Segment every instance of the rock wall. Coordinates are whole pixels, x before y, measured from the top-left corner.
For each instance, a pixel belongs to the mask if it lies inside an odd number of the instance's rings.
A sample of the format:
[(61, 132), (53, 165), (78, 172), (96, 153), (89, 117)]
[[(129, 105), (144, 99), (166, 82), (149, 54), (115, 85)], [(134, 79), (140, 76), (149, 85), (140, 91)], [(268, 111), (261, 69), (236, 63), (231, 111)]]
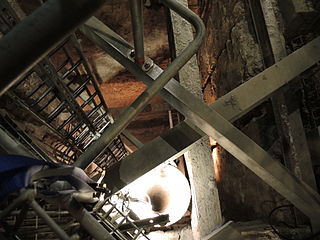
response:
[[(198, 56), (200, 63), (200, 68), (202, 76), (202, 89), (204, 93), (206, 102), (209, 103), (222, 96), (263, 70), (263, 65), (261, 52), (255, 36), (249, 9), (247, 1), (241, 0), (231, 0), (225, 1), (214, 0), (210, 1), (201, 1), (199, 12), (207, 27), (207, 36)], [(266, 219), (273, 208), (286, 202), (285, 200), (236, 159), (220, 147), (218, 147), (218, 158), (216, 161), (220, 177), (218, 184), (222, 213), (227, 220), (242, 221), (246, 221), (256, 219)], [(277, 137), (275, 132), (273, 115), (267, 115), (265, 110), (268, 105), (267, 103), (263, 108), (257, 109), (235, 124), (243, 130), (246, 134), (257, 142), (261, 146), (268, 150)], [(271, 153), (274, 157), (278, 157), (279, 153), (278, 146), (274, 145)], [(284, 210), (276, 213), (280, 218), (288, 214), (288, 210)]]

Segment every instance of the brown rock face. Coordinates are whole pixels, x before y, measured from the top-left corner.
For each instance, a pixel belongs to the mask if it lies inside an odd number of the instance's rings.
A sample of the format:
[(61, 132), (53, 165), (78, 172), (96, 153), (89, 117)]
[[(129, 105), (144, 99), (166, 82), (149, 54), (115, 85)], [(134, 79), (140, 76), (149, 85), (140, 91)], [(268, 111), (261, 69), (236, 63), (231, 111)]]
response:
[[(200, 69), (203, 77), (202, 84), (205, 101), (210, 104), (215, 99), (222, 96), (263, 70), (262, 58), (258, 44), (255, 39), (249, 11), (246, 1), (242, 0), (231, 0), (225, 1), (214, 0), (210, 1), (201, 1), (199, 12), (203, 19), (207, 27), (207, 36), (198, 56), (200, 63)], [(272, 209), (279, 204), (283, 203), (283, 199), (253, 173), (245, 167), (236, 159), (224, 150), (219, 147), (218, 153), (219, 157), (218, 160), (220, 181), (218, 181), (218, 185), (222, 211), (225, 218), (231, 220), (246, 221), (251, 219), (266, 218)], [(267, 124), (265, 118), (260, 118), (263, 114), (258, 110), (255, 112), (250, 113), (247, 120), (238, 121), (237, 125), (260, 145), (269, 148), (266, 143), (270, 144), (274, 139), (265, 140), (268, 130), (271, 136), (273, 118), (271, 116)], [(289, 212), (286, 212), (279, 216), (281, 218)], [(256, 121), (250, 121), (256, 117)], [(263, 128), (264, 133), (260, 132)]]

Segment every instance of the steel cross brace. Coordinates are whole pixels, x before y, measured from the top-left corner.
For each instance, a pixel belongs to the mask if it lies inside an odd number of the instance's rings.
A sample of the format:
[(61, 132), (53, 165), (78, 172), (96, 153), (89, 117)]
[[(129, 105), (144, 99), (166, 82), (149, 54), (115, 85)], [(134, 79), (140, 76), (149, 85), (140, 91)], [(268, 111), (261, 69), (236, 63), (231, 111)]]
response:
[[(320, 198), (318, 194), (309, 188), (277, 161), (273, 160), (264, 150), (230, 123), (261, 103), (275, 91), (315, 64), (320, 61), (320, 37), (305, 46), (227, 94), (209, 106), (202, 102), (186, 90), (173, 78), (160, 93), (165, 100), (184, 115), (188, 119), (183, 123), (147, 144), (120, 162), (117, 166), (110, 170), (104, 180), (113, 191), (117, 191), (156, 166), (166, 160), (183, 154), (191, 144), (206, 134), (214, 138), (218, 143), (263, 180), (291, 202), (311, 219), (314, 229), (320, 229), (320, 223), (317, 219), (320, 215)], [(92, 18), (80, 29), (93, 41), (132, 72), (139, 79), (148, 84), (161, 73), (161, 69), (155, 65), (146, 74), (132, 63), (127, 57), (128, 49), (123, 54), (107, 41), (109, 37), (118, 39), (117, 44), (122, 40), (98, 20)]]
[(0, 87), (0, 96), (12, 86), (30, 70), (45, 56), (73, 31), (77, 26), (85, 21), (107, 1), (105, 0), (72, 0), (68, 1), (60, 0), (49, 0), (27, 17), (2, 38), (0, 42), (0, 74), (1, 78)]

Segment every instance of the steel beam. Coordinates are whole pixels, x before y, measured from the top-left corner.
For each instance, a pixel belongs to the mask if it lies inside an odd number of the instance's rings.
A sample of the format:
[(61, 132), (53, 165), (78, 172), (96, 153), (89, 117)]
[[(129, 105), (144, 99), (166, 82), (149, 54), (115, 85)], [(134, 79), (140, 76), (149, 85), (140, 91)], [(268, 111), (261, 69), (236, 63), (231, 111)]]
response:
[(123, 130), (122, 133), (127, 140), (128, 140), (134, 145), (136, 146), (134, 147), (141, 148), (143, 145), (143, 143), (129, 132), (128, 130)]
[(41, 217), (44, 221), (57, 235), (60, 239), (68, 240), (70, 239), (69, 237), (61, 227), (55, 223), (53, 219), (44, 211), (34, 199), (35, 197), (35, 192), (34, 190), (30, 190), (22, 189), (19, 196), (6, 208), (0, 213), (0, 219), (4, 219), (15, 209), (21, 205), (28, 208), (29, 205), (34, 210), (37, 215)]
[[(282, 89), (273, 94), (271, 101), (280, 142), (282, 146), (282, 153), (285, 165), (289, 169), (297, 176), (316, 190), (317, 188), (316, 181), (313, 168), (309, 148), (308, 150), (307, 140), (304, 127), (302, 121), (299, 107), (290, 113), (288, 103), (293, 99), (297, 86), (289, 86), (293, 89)], [(274, 10), (268, 8), (267, 3), (253, 0), (248, 0), (256, 34), (262, 53), (264, 60), (264, 65), (268, 68), (287, 55), (286, 52), (285, 44), (282, 40), (279, 27), (275, 26), (276, 22)], [(262, 5), (264, 5), (264, 9), (268, 9), (268, 12), (263, 12)], [(277, 31), (280, 34), (274, 34), (275, 28), (278, 28)], [(272, 32), (269, 37), (268, 30)], [(265, 24), (267, 20), (269, 24)]]
[(234, 227), (232, 225), (233, 222), (231, 221), (229, 222), (228, 222), (204, 238), (203, 240), (245, 240), (244, 236), (242, 236), (240, 232)]
[(106, 0), (49, 0), (27, 17), (0, 40), (0, 74), (1, 78), (0, 87), (0, 96), (19, 80), (22, 76), (39, 62), (41, 58), (47, 55), (51, 49), (57, 46), (57, 44), (73, 31), (75, 27), (82, 23), (90, 17)]
[(0, 215), (0, 219), (5, 219), (6, 217), (10, 215), (10, 213), (24, 203), (32, 200), (33, 198), (34, 200), (35, 192), (34, 190), (27, 190), (23, 189), (20, 193), (19, 196), (12, 201), (9, 206), (8, 206), (2, 211), (1, 211)]
[[(313, 223), (314, 229), (320, 229), (318, 218), (320, 211), (320, 198), (316, 193), (309, 189), (298, 179), (277, 161), (273, 160), (265, 151), (239, 130), (221, 116), (207, 107), (202, 106), (198, 103), (193, 103), (195, 113), (192, 122), (196, 122), (198, 127), (212, 137), (222, 146), (269, 185), (285, 197), (310, 218)], [(157, 149), (161, 155), (166, 151), (175, 146), (179, 149), (179, 143), (192, 133), (185, 132), (185, 127), (182, 132), (180, 128), (180, 134), (173, 135), (171, 131), (170, 138), (166, 135), (161, 144), (156, 145), (157, 142), (153, 141), (151, 151), (147, 152), (145, 146), (129, 156), (118, 164), (115, 168), (111, 169), (104, 180), (108, 184), (108, 188), (116, 186), (119, 189), (132, 181), (139, 176), (161, 163), (157, 157)], [(141, 158), (131, 159), (138, 154), (142, 154), (145, 161), (143, 163)], [(171, 151), (166, 153), (170, 154), (167, 158), (175, 153)], [(166, 145), (166, 149), (161, 148)], [(177, 130), (177, 128), (171, 130)]]
[(136, 115), (143, 110), (143, 109), (154, 96), (161, 91), (168, 81), (176, 75), (177, 73), (184, 65), (198, 50), (205, 35), (205, 28), (203, 23), (197, 15), (187, 8), (173, 0), (163, 0), (163, 2), (193, 25), (196, 31), (195, 38), (187, 47), (157, 78), (126, 110), (122, 113), (114, 124), (107, 128), (100, 138), (89, 147), (79, 158), (74, 165), (78, 167), (85, 168), (107, 147), (115, 137), (119, 135)]
[[(293, 54), (282, 60), (278, 65), (274, 65), (264, 72), (254, 77), (247, 82), (220, 98), (210, 105), (211, 109), (216, 111), (228, 120), (233, 121), (239, 118), (268, 98), (274, 91), (288, 83), (292, 79), (320, 61), (320, 56), (317, 51), (320, 47), (320, 37), (300, 49)], [(134, 74), (139, 79), (148, 85), (154, 80), (149, 76), (155, 78), (161, 73), (162, 69), (155, 65), (147, 72), (150, 76), (144, 74), (142, 70), (136, 67), (132, 61), (126, 57), (132, 48), (128, 43), (100, 21), (93, 17), (85, 23), (81, 30), (85, 35), (122, 64)], [(191, 109), (184, 104), (184, 99), (195, 97), (178, 84), (173, 78), (160, 93), (165, 100), (187, 117), (191, 117), (188, 113)], [(185, 152), (188, 145), (181, 142), (181, 147), (171, 154), (176, 157), (176, 154)], [(170, 146), (164, 141), (161, 147), (164, 153), (170, 152)], [(153, 141), (144, 146), (145, 152), (153, 151)], [(165, 161), (168, 156), (159, 152), (157, 157), (161, 163)], [(198, 140), (206, 134), (203, 133), (199, 135), (194, 135), (194, 142)], [(157, 146), (160, 146), (159, 142), (163, 141), (161, 137), (157, 137), (154, 141), (158, 142)], [(145, 156), (142, 154), (136, 161), (144, 161)], [(192, 131), (188, 125), (184, 125), (185, 131)], [(285, 65), (296, 66), (288, 71)], [(145, 161), (150, 163), (153, 159), (150, 159)], [(139, 151), (134, 154), (140, 155)], [(136, 178), (140, 176), (137, 172)], [(136, 175), (132, 171), (131, 175)], [(179, 97), (175, 96), (179, 93)], [(187, 123), (191, 122), (187, 119)]]
[[(275, 161), (262, 149), (250, 139), (242, 133), (226, 120), (232, 121), (246, 113), (266, 99), (275, 91), (315, 64), (320, 61), (320, 37), (305, 46), (240, 86), (218, 100), (209, 107), (197, 99), (182, 87), (174, 80), (169, 81), (164, 90), (160, 93), (170, 104), (187, 117), (190, 122), (197, 126), (204, 132), (215, 139), (215, 140), (267, 183), (294, 204), (312, 220), (315, 228), (320, 228), (319, 223), (316, 223), (318, 214), (320, 214), (320, 201), (316, 193), (306, 188), (301, 182), (279, 163)], [(162, 141), (162, 144), (157, 145), (146, 145), (134, 154), (144, 153), (144, 158), (154, 162), (141, 165), (142, 159), (129, 162), (132, 164), (125, 164), (125, 159), (109, 172), (105, 180), (109, 185), (111, 181), (116, 182), (117, 188), (121, 188), (120, 185), (124, 186), (162, 162), (164, 158), (160, 160), (155, 158), (156, 154), (147, 155), (147, 152), (142, 152), (149, 146), (149, 150), (154, 153), (156, 149), (166, 146), (168, 151), (173, 145), (168, 146), (167, 141)], [(103, 36), (96, 32), (87, 30), (90, 38), (96, 42), (97, 44), (122, 63), (140, 79), (149, 85), (152, 81), (150, 77), (155, 78), (162, 70), (154, 66), (148, 73), (149, 77), (147, 76), (137, 68), (132, 66), (133, 63), (112, 46), (104, 41)], [(158, 137), (156, 140), (162, 140)], [(177, 152), (182, 148), (178, 148)], [(175, 152), (171, 152), (172, 156)]]
[(182, 122), (159, 137), (144, 145), (140, 148), (126, 157), (118, 163), (113, 168), (109, 169), (103, 181), (103, 182), (107, 183), (107, 186), (113, 194), (120, 190), (124, 187), (138, 178), (167, 160), (173, 160), (180, 156), (191, 147), (191, 145), (202, 137), (204, 133), (201, 131), (196, 131), (185, 122)]
[(70, 199), (66, 199), (62, 200), (62, 204), (66, 207), (69, 212), (81, 225), (94, 239), (101, 240), (115, 240), (115, 238), (104, 228), (102, 224), (97, 221), (83, 206), (74, 199), (72, 198), (68, 198)]
[[(229, 120), (233, 120), (237, 117), (244, 114), (267, 98), (270, 94), (319, 61), (319, 49), (320, 39), (316, 39), (299, 51), (294, 53), (282, 61), (263, 72), (219, 100), (215, 103), (211, 109), (198, 101), (173, 80), (166, 85), (166, 89), (172, 94), (170, 98), (167, 92), (161, 92), (171, 104), (173, 97), (175, 103), (173, 106), (186, 115), (194, 123), (205, 132), (217, 140), (223, 147), (234, 155), (271, 186), (292, 202), (301, 210), (313, 219), (315, 219), (315, 215), (313, 209), (320, 209), (320, 202), (314, 201), (313, 197), (296, 178), (277, 162), (273, 160), (259, 147), (230, 124), (217, 114), (215, 115), (212, 110), (217, 110), (221, 113)], [(122, 184), (125, 174), (122, 174), (124, 164), (113, 170)], [(286, 184), (292, 184), (301, 191), (299, 194), (293, 194), (295, 189), (288, 190)], [(265, 167), (267, 161), (276, 166), (277, 172)], [(246, 145), (237, 145), (237, 138), (241, 139), (241, 143), (249, 143)], [(254, 161), (257, 157), (257, 161), (263, 160), (257, 156), (264, 156), (264, 161), (258, 162)], [(286, 182), (281, 182), (282, 176), (286, 176)], [(296, 66), (289, 71), (287, 66)], [(148, 71), (148, 75), (157, 74), (151, 70), (152, 74)], [(316, 208), (310, 208), (311, 204)], [(216, 132), (215, 128), (221, 129)], [(180, 100), (178, 105), (176, 99)], [(186, 107), (190, 109), (186, 112)], [(218, 121), (221, 125), (217, 126)], [(246, 151), (256, 149), (250, 152)], [(298, 197), (304, 195), (304, 197)]]
[(3, 130), (1, 124), (0, 126), (0, 137), (1, 135), (0, 142), (0, 148), (1, 148), (6, 152), (0, 153), (3, 154), (13, 154), (30, 157), (34, 157), (32, 153), (19, 142), (11, 136), (5, 131)]
[(66, 240), (70, 240), (71, 239), (59, 225), (45, 212), (35, 200), (33, 200), (29, 203), (32, 208), (43, 220), (50, 228), (59, 238), (60, 239)]
[[(264, 71), (225, 95), (209, 106), (230, 121), (234, 121), (244, 115), (270, 97), (271, 94), (320, 61), (319, 51), (320, 47), (320, 36), (303, 47)], [(135, 65), (132, 60), (127, 57), (129, 52), (131, 52), (133, 48), (122, 38), (100, 21), (93, 17), (80, 27), (80, 31), (87, 37), (114, 58), (139, 79), (149, 86), (163, 71), (161, 68), (154, 64), (152, 68), (146, 73)], [(175, 79), (171, 79), (159, 93), (161, 97), (187, 117), (190, 108), (184, 104), (184, 99), (195, 97), (180, 85)], [(285, 66), (295, 66), (289, 69)]]

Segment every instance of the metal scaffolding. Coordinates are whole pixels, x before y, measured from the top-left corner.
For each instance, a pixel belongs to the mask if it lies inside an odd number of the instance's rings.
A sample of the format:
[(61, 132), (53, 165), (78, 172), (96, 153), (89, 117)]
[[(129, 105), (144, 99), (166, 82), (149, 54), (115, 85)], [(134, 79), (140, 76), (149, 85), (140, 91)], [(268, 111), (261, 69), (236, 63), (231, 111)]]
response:
[[(113, 125), (113, 120), (110, 116), (97, 82), (82, 52), (81, 47), (74, 34), (63, 38), (62, 34), (66, 35), (74, 26), (72, 22), (51, 40), (51, 44), (43, 44), (43, 48), (31, 56), (26, 63), (21, 64), (21, 70), (7, 68), (2, 70), (11, 77), (6, 77), (7, 83), (3, 84), (2, 89), (3, 93), (48, 128), (54, 136), (54, 141), (47, 143), (52, 151), (45, 150), (55, 161), (84, 166), (83, 161), (88, 155), (87, 149), (92, 149), (92, 144), (97, 140), (107, 138), (109, 143), (101, 145), (100, 150), (86, 160), (88, 166), (93, 160), (102, 172), (127, 155), (119, 135), (121, 131), (116, 127), (115, 136), (105, 131)], [(64, 199), (49, 210), (45, 205), (36, 203), (42, 198), (29, 190), (23, 190), (12, 204), (7, 200), (8, 205), (1, 214), (2, 223), (8, 235), (16, 236), (15, 231), (19, 229), (21, 234), (27, 233), (32, 237), (40, 237), (51, 238), (50, 228), (60, 239), (71, 239), (68, 235), (73, 227), (81, 226), (93, 237), (97, 239), (148, 239), (145, 230), (157, 224), (164, 224), (168, 222), (168, 215), (161, 215), (154, 218), (133, 221), (128, 217), (129, 212), (124, 213), (124, 209), (119, 209), (108, 197), (93, 211), (88, 211), (73, 198)], [(148, 102), (184, 64), (198, 49), (204, 36), (204, 27), (200, 19), (189, 10), (173, 5), (194, 24), (199, 33), (188, 49), (182, 55), (145, 94), (136, 101), (135, 106), (127, 115), (120, 117), (116, 125), (123, 125), (122, 130), (129, 122)], [(6, 14), (1, 18), (1, 31), (4, 36), (1, 40), (0, 45), (7, 46), (10, 40), (19, 36), (19, 29), (26, 30), (27, 26), (40, 18), (41, 12), (48, 8), (54, 9), (52, 14), (42, 21), (54, 19), (60, 1), (49, 1), (21, 23), (17, 25), (19, 18), (8, 4), (3, 8)], [(141, 11), (143, 6), (137, 2), (133, 7), (132, 13), (136, 38), (136, 53), (137, 65), (147, 69), (152, 66), (141, 65), (144, 61), (140, 63), (143, 56), (143, 38), (139, 33), (143, 27)], [(17, 50), (17, 56), (22, 53), (27, 54), (28, 48)], [(67, 209), (67, 215), (56, 208), (61, 206)], [(48, 212), (58, 214), (58, 219), (49, 216)], [(39, 226), (38, 216), (42, 218), (44, 225)], [(60, 22), (52, 23), (52, 29), (59, 26)], [(15, 210), (19, 217), (9, 216)], [(39, 152), (36, 156), (43, 158), (44, 152)], [(87, 4), (84, 2), (77, 6), (81, 8)], [(29, 231), (33, 224), (35, 228), (33, 233)], [(62, 227), (61, 223), (67, 223), (68, 228)], [(10, 130), (16, 133), (20, 131), (18, 127), (14, 130)], [(35, 155), (35, 149), (31, 149), (31, 154)], [(45, 161), (52, 161), (49, 157), (45, 157)], [(2, 59), (6, 56), (7, 52), (3, 52)], [(25, 38), (27, 42), (30, 35)], [(108, 211), (103, 210), (109, 206)], [(119, 215), (121, 220), (117, 222)]]
[[(317, 38), (216, 101), (210, 106), (206, 105), (186, 90), (173, 78), (189, 59), (196, 53), (205, 35), (204, 25), (198, 16), (173, 0), (161, 0), (161, 2), (193, 25), (196, 31), (195, 39), (164, 71), (144, 56), (142, 10), (141, 1), (132, 1), (131, 10), (134, 33), (134, 48), (100, 21), (93, 17), (83, 24), (104, 1), (100, 0), (78, 0), (66, 2), (62, 0), (49, 0), (19, 24), (19, 19), (9, 7), (0, 18), (0, 29), (3, 36), (0, 40), (0, 75), (2, 79), (0, 94), (12, 99), (52, 131), (54, 141), (48, 144), (51, 150), (46, 152), (56, 161), (72, 164), (84, 169), (94, 162), (98, 167), (98, 171), (108, 170), (103, 181), (113, 194), (144, 174), (167, 160), (180, 156), (187, 151), (189, 146), (206, 134), (211, 136), (224, 148), (310, 218), (314, 231), (320, 230), (320, 195), (307, 186), (238, 129), (231, 123), (260, 104), (272, 95), (275, 91), (320, 62), (320, 38)], [(18, 229), (28, 232), (35, 226), (34, 234), (55, 234), (62, 239), (70, 239), (75, 230), (84, 229), (84, 235), (99, 239), (148, 239), (147, 232), (155, 223), (164, 224), (168, 221), (167, 216), (161, 216), (151, 219), (132, 221), (126, 211), (118, 208), (109, 195), (94, 205), (80, 203), (70, 196), (58, 200), (48, 208), (42, 197), (32, 190), (22, 190), (18, 196), (8, 198), (1, 207), (0, 222), (3, 230), (13, 238)], [(114, 123), (94, 75), (82, 52), (81, 47), (73, 33), (76, 27), (88, 38), (149, 86), (120, 116)], [(130, 122), (158, 92), (170, 104), (185, 116), (186, 120), (149, 143), (139, 147), (137, 151), (128, 155), (119, 136)], [(30, 144), (29, 149), (38, 156), (46, 155), (36, 145)], [(37, 51), (33, 49), (34, 44), (39, 44)], [(39, 226), (38, 217), (45, 223)], [(51, 161), (47, 156), (43, 156), (44, 160)]]
[[(88, 63), (82, 52), (81, 47), (74, 34), (64, 40), (55, 48), (38, 64), (23, 76), (6, 94), (13, 100), (20, 105), (27, 111), (31, 112), (33, 116), (50, 129), (57, 137), (46, 145), (51, 149), (50, 153), (56, 161), (71, 164), (90, 146), (113, 121), (103, 97), (100, 91), (97, 80), (92, 72)], [(100, 154), (95, 163), (100, 167), (100, 171), (104, 170), (121, 159), (127, 154), (120, 137), (116, 137), (105, 151)], [(4, 20), (2, 23), (3, 34), (8, 33), (19, 21), (18, 17), (12, 14), (10, 16), (10, 22)]]

